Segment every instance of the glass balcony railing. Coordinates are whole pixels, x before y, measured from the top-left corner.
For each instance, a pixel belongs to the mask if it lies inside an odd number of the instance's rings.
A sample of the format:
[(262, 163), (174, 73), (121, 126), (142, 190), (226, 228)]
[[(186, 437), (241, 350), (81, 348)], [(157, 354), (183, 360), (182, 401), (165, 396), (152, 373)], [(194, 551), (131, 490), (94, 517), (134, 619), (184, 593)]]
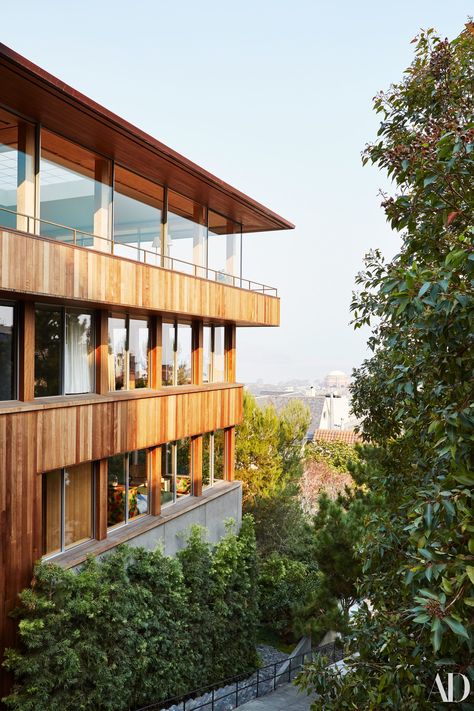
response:
[(99, 252), (106, 253), (157, 267), (179, 272), (231, 286), (277, 297), (277, 289), (259, 282), (200, 265), (177, 258), (161, 254), (158, 249), (150, 250), (134, 244), (116, 242), (111, 239), (47, 220), (26, 215), (4, 207), (0, 207), (0, 228), (19, 230), (41, 237), (91, 249)]

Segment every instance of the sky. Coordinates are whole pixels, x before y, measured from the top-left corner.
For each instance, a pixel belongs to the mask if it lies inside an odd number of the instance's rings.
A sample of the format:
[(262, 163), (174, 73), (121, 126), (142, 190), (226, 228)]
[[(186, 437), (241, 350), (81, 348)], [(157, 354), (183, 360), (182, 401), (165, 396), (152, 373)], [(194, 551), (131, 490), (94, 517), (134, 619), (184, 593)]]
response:
[(361, 151), (374, 137), (379, 123), (371, 108), (373, 96), (401, 78), (413, 55), (411, 41), (420, 28), (435, 27), (441, 35), (453, 38), (461, 31), (473, 7), (465, 0), (403, 0), (393, 3), (372, 0), (325, 2), (318, 0), (167, 0), (69, 0), (27, 0), (3, 5), (0, 41), (294, 223), (296, 230), (244, 236), (243, 276), (277, 287), (281, 301), (280, 328), (240, 328), (237, 337), (237, 373), (239, 381), (275, 383), (294, 379), (316, 381), (335, 368), (349, 373), (367, 357), (367, 332), (351, 328), (349, 306), (356, 273), (362, 268), (364, 253), (378, 246), (389, 259), (398, 251), (399, 237), (388, 228), (380, 205), (379, 188), (391, 189), (384, 176), (375, 167), (361, 167)]

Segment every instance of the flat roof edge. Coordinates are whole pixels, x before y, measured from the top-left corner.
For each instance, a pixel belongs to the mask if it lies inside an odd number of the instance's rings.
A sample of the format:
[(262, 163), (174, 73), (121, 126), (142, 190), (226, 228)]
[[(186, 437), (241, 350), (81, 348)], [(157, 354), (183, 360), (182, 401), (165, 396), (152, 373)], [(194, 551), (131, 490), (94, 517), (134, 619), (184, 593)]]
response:
[(201, 183), (205, 183), (212, 189), (225, 194), (227, 198), (241, 205), (249, 212), (249, 217), (252, 212), (262, 225), (253, 229), (249, 219), (248, 224), (242, 223), (244, 232), (294, 229), (295, 225), (265, 206), (219, 178), (200, 166), (95, 101), (72, 87), (2, 43), (0, 43), (0, 62), (6, 62), (43, 88), (58, 94), (62, 100), (66, 100), (77, 109), (88, 113), (91, 117), (99, 120), (113, 130), (118, 131), (177, 168), (185, 172)]

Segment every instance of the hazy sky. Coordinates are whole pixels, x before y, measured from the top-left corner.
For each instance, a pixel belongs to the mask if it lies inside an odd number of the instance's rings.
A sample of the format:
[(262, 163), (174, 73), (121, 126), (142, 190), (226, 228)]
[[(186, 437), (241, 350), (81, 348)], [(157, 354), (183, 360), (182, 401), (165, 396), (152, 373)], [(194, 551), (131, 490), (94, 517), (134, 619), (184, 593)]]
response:
[(465, 0), (400, 0), (390, 3), (373, 0), (326, 2), (315, 0), (168, 0), (21, 1), (2, 5), (1, 41), (102, 104), (295, 223), (295, 231), (244, 236), (244, 276), (278, 287), (281, 298), (281, 327), (277, 329), (238, 329), (238, 379), (275, 382), (292, 378), (317, 379), (333, 368), (349, 371), (364, 359), (366, 334), (351, 330), (349, 308), (355, 274), (360, 270), (364, 253), (377, 245), (389, 256), (397, 251), (398, 240), (385, 223), (377, 191), (387, 183), (373, 167), (361, 168), (360, 151), (374, 135), (378, 124), (371, 108), (374, 93), (400, 79), (412, 56), (410, 41), (419, 29), (433, 26), (450, 39), (461, 31), (473, 5)]

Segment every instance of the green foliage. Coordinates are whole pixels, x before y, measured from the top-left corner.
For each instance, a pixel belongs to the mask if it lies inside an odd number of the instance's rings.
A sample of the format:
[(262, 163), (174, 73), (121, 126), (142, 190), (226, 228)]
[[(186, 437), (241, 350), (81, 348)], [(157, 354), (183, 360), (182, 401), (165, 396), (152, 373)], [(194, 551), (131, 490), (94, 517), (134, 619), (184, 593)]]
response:
[(236, 477), (242, 480), (244, 505), (255, 503), (256, 499), (278, 495), (290, 487), (296, 492), (296, 484), (302, 473), (302, 448), (309, 422), (309, 413), (306, 407), (296, 401), (291, 402), (278, 414), (272, 405), (260, 409), (252, 395), (244, 392), (243, 423), (236, 428)]
[(192, 530), (187, 547), (172, 560), (161, 553), (123, 547), (100, 562), (92, 557), (78, 574), (48, 563), (37, 564), (33, 587), (22, 591), (19, 628), (22, 649), (7, 651), (5, 666), (14, 673), (16, 681), (13, 692), (6, 700), (7, 706), (18, 711), (121, 711), (186, 692), (191, 689), (237, 673), (246, 673), (257, 664), (255, 648), (258, 611), (255, 538), (252, 521), (245, 517), (238, 537), (230, 532), (212, 549), (198, 528)]
[(289, 558), (276, 553), (272, 553), (261, 561), (259, 582), (260, 594), (260, 611), (262, 624), (280, 635), (285, 639), (294, 639), (294, 619), (296, 610), (309, 604), (313, 598), (316, 590), (320, 583), (320, 575), (306, 563)]
[(313, 707), (327, 710), (360, 708), (429, 709), (439, 697), (429, 698), (436, 672), (462, 672), (474, 678), (472, 662), (474, 585), (473, 498), (474, 478), (472, 474), (473, 386), (474, 171), (474, 81), (474, 37), (468, 30), (451, 42), (439, 39), (431, 29), (417, 37), (414, 60), (403, 81), (375, 98), (375, 110), (383, 116), (376, 143), (367, 147), (363, 159), (385, 169), (397, 188), (396, 196), (384, 199), (384, 210), (393, 228), (402, 232), (402, 252), (386, 264), (378, 251), (370, 254), (357, 281), (362, 290), (351, 303), (356, 327), (373, 324), (369, 345), (374, 355), (354, 374), (353, 399), (354, 414), (363, 419), (364, 432), (376, 448), (365, 448), (354, 478), (367, 491), (371, 506), (360, 548), (364, 567), (359, 594), (372, 603), (361, 607), (349, 638), (349, 649), (361, 655), (350, 663), (350, 673), (335, 680), (333, 672), (310, 667), (300, 682), (324, 695)]
[(351, 469), (351, 463), (358, 460), (358, 456), (356, 447), (341, 441), (334, 441), (330, 442), (322, 439), (318, 439), (306, 445), (305, 454), (307, 461), (326, 462), (334, 471), (341, 472), (349, 472)]
[(314, 561), (325, 578), (328, 591), (340, 604), (344, 615), (347, 619), (349, 609), (356, 601), (358, 597), (356, 583), (361, 573), (361, 561), (356, 552), (356, 547), (362, 532), (362, 514), (364, 510), (362, 503), (357, 500), (351, 501), (347, 511), (339, 501), (331, 501), (324, 493), (319, 500), (318, 512), (314, 519), (314, 530), (312, 547)]
[(298, 560), (304, 560), (306, 555), (311, 536), (311, 526), (308, 518), (303, 511), (299, 499), (294, 495), (284, 491), (280, 495), (258, 498), (252, 504), (247, 506), (247, 511), (253, 515), (255, 522), (258, 552), (264, 558), (272, 553), (276, 553)]

